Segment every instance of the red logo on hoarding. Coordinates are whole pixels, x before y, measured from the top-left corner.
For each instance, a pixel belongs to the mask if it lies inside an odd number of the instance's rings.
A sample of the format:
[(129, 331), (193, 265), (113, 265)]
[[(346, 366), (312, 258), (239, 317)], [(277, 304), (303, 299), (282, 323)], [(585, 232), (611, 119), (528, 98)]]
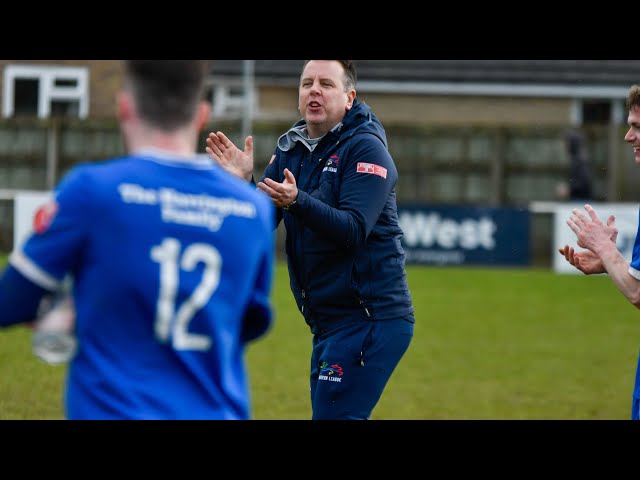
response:
[(386, 179), (387, 177), (387, 169), (381, 166), (375, 164), (369, 163), (359, 162), (357, 165), (357, 172), (360, 173), (374, 174)]

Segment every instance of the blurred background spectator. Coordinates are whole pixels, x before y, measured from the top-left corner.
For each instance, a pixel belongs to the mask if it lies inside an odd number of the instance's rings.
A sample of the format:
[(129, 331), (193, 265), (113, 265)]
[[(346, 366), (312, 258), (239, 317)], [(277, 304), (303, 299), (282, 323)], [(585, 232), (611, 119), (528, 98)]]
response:
[(570, 160), (570, 171), (568, 183), (568, 198), (573, 201), (578, 200), (591, 200), (593, 196), (593, 178), (591, 170), (591, 166), (585, 144), (585, 138), (583, 133), (577, 129), (573, 129), (566, 134), (566, 150)]

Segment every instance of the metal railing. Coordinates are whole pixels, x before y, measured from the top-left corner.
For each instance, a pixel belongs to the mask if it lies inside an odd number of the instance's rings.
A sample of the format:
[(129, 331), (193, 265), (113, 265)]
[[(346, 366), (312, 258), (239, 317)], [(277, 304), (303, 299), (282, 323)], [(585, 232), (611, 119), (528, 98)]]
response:
[[(526, 207), (533, 201), (558, 201), (557, 185), (568, 180), (569, 159), (565, 151), (564, 136), (567, 128), (433, 128), (412, 126), (387, 128), (388, 144), (400, 174), (396, 190), (399, 204), (452, 204)], [(62, 119), (40, 120), (14, 119), (0, 121), (0, 252), (11, 250), (13, 217), (11, 204), (15, 190), (50, 190), (69, 168), (80, 162), (98, 161), (121, 155), (125, 152), (119, 128), (115, 121), (76, 120)], [(587, 147), (593, 170), (595, 201), (625, 202), (640, 200), (640, 189), (636, 188), (640, 175), (633, 163), (631, 150), (624, 148), (624, 126), (614, 132), (608, 126), (586, 129)], [(272, 154), (277, 138), (291, 125), (276, 122), (266, 123), (255, 122), (253, 128), (256, 168), (256, 177), (260, 176)], [(243, 145), (243, 126), (239, 120), (213, 125), (202, 133), (200, 143), (204, 152), (206, 135), (211, 131), (222, 130), (238, 145)]]

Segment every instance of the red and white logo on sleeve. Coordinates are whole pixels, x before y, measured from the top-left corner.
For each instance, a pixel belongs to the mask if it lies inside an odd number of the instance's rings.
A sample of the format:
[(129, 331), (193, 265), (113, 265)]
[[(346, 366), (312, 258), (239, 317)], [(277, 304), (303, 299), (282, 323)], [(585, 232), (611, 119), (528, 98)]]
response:
[(33, 218), (33, 229), (36, 234), (41, 234), (45, 232), (49, 227), (58, 211), (58, 203), (54, 200), (50, 200), (39, 208), (36, 212)]
[(387, 169), (383, 167), (376, 164), (360, 162), (357, 165), (357, 173), (364, 173), (377, 175), (385, 179), (387, 178)]

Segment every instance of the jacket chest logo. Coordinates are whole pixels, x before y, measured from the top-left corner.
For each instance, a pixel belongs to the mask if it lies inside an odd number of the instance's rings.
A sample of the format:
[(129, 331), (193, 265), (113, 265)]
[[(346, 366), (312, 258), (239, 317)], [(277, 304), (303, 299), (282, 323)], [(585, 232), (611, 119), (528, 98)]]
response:
[(334, 155), (330, 157), (322, 171), (323, 172), (329, 171), (334, 173), (337, 172), (337, 168), (339, 159), (337, 155)]

